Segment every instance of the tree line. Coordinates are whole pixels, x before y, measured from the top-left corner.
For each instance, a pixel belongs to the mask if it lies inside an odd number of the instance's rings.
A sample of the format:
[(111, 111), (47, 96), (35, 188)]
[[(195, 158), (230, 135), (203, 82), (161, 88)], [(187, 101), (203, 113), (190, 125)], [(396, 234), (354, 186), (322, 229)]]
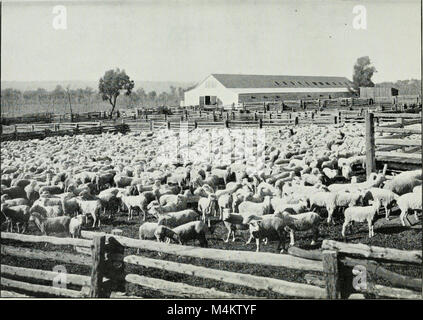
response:
[[(110, 110), (110, 105), (107, 101), (103, 99), (101, 92), (89, 87), (74, 89), (67, 88), (57, 85), (55, 89), (50, 91), (43, 89), (21, 91), (13, 88), (1, 89), (1, 99), (2, 113), (13, 113), (17, 111), (22, 114), (45, 112), (60, 113), (101, 111), (106, 110)], [(185, 88), (171, 86), (169, 92), (164, 92), (158, 93), (154, 91), (147, 92), (142, 88), (132, 91), (130, 95), (123, 95), (119, 98), (118, 109), (147, 108), (162, 106), (178, 106), (183, 99)]]

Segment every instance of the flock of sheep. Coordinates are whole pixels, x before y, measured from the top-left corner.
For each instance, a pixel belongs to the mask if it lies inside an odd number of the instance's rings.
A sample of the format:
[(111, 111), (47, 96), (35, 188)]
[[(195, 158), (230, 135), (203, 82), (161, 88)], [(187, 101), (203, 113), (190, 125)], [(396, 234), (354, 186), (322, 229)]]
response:
[[(139, 238), (184, 244), (197, 239), (204, 248), (208, 246), (206, 234), (213, 233), (218, 223), (223, 223), (228, 232), (225, 242), (234, 241), (236, 232), (246, 232), (249, 236), (248, 243), (255, 239), (258, 252), (263, 241), (278, 240), (278, 250), (284, 251), (286, 237), (294, 245), (294, 233), (311, 230), (313, 244), (318, 240), (320, 223), (325, 219), (330, 225), (335, 215), (343, 220), (342, 237), (353, 222), (368, 222), (369, 238), (374, 235), (373, 222), (383, 208), (387, 220), (392, 208), (397, 206), (401, 209), (400, 219), (404, 225), (407, 214), (422, 210), (422, 170), (409, 171), (390, 177), (383, 172), (373, 173), (364, 181), (361, 173), (365, 164), (364, 130), (360, 124), (319, 126), (315, 125), (293, 128), (265, 130), (265, 142), (258, 139), (259, 134), (246, 130), (244, 139), (231, 139), (231, 132), (215, 135), (204, 129), (196, 129), (181, 140), (183, 133), (166, 130), (161, 132), (118, 134), (84, 135), (47, 138), (43, 140), (9, 141), (1, 144), (1, 220), (9, 231), (26, 232), (29, 223), (33, 222), (43, 234), (64, 232), (73, 237), (80, 237), (81, 229), (90, 226), (97, 229), (106, 215), (112, 220), (117, 212), (128, 210), (128, 220), (134, 219), (134, 211), (139, 213)], [(161, 154), (167, 146), (178, 153), (169, 160)], [(184, 153), (195, 149), (197, 157), (183, 158)]]

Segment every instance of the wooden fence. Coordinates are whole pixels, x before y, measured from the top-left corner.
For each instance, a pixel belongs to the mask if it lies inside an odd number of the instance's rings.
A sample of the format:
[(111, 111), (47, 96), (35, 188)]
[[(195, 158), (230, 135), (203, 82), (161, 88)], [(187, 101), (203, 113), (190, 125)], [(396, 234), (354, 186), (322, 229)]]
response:
[(26, 124), (15, 125), (8, 127), (2, 127), (1, 137), (1, 141), (37, 139), (43, 139), (50, 136), (79, 135), (77, 134), (100, 134), (104, 132), (118, 132), (125, 133), (129, 131), (128, 125), (124, 123), (119, 123), (87, 122), (82, 123), (60, 123), (38, 124), (24, 125)]
[[(134, 273), (125, 273), (125, 265), (142, 266), (145, 274), (145, 269), (153, 269), (221, 282), (227, 284), (276, 293), (286, 297), (325, 299), (334, 299), (347, 298), (358, 291), (352, 286), (353, 276), (352, 269), (356, 266), (363, 266), (368, 273), (366, 287), (358, 290), (375, 296), (393, 298), (422, 299), (422, 281), (398, 274), (381, 267), (378, 263), (385, 262), (421, 266), (422, 262), (422, 251), (408, 251), (355, 244), (347, 244), (329, 240), (323, 240), (322, 249), (309, 251), (291, 247), (287, 255), (193, 247), (162, 243), (146, 240), (139, 240), (116, 235), (87, 231), (82, 231), (82, 239), (60, 238), (48, 236), (37, 236), (8, 233), (2, 233), (2, 240), (29, 243), (48, 243), (58, 246), (73, 246), (77, 253), (70, 253), (62, 251), (48, 251), (1, 244), (1, 255), (30, 259), (46, 260), (88, 266), (91, 270), (90, 276), (67, 273), (63, 280), (65, 284), (80, 288), (79, 290), (31, 283), (30, 281), (53, 281), (61, 275), (56, 272), (1, 264), (1, 283), (2, 289), (23, 291), (33, 295), (43, 295), (67, 297), (129, 297), (126, 288), (128, 283), (166, 295), (184, 298), (235, 298), (250, 299), (255, 297), (189, 285), (182, 282), (168, 281)], [(152, 251), (183, 257), (207, 259), (216, 261), (285, 268), (302, 272), (314, 272), (314, 276), (307, 273), (305, 278), (308, 283), (299, 283), (278, 279), (164, 260), (148, 258), (142, 255), (124, 254), (127, 248)], [(372, 278), (374, 274), (391, 283), (393, 288), (377, 284)], [(12, 279), (17, 277), (28, 279), (25, 281)]]
[[(422, 142), (421, 138), (422, 120), (421, 111), (419, 114), (403, 113), (380, 113), (366, 112), (366, 172), (369, 176), (371, 172), (375, 172), (377, 168), (387, 164), (390, 168), (399, 170), (416, 169), (421, 168), (422, 162)], [(411, 125), (418, 125), (413, 128), (410, 128)]]

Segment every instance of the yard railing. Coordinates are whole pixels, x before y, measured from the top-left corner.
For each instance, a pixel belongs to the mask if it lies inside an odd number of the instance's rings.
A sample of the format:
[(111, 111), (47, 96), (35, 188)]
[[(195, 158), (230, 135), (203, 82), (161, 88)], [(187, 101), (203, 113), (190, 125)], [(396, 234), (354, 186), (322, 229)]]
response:
[[(421, 113), (417, 114), (405, 113), (378, 113), (366, 112), (366, 170), (367, 176), (376, 171), (377, 162), (383, 164), (387, 163), (390, 168), (402, 170), (421, 168), (422, 158), (421, 154), (422, 146), (421, 136), (422, 122), (422, 118)], [(411, 129), (411, 125), (419, 125)]]
[[(216, 281), (259, 291), (262, 290), (288, 297), (323, 299), (343, 299), (359, 292), (372, 296), (391, 298), (422, 299), (422, 280), (398, 274), (383, 267), (382, 264), (413, 266), (422, 267), (422, 252), (418, 250), (410, 251), (370, 246), (362, 244), (350, 244), (324, 239), (321, 250), (307, 250), (291, 247), (287, 255), (270, 253), (203, 248), (162, 243), (148, 240), (139, 240), (118, 235), (87, 231), (82, 231), (82, 239), (60, 238), (48, 236), (37, 236), (8, 233), (2, 233), (2, 240), (33, 244), (46, 243), (58, 246), (73, 246), (78, 253), (27, 248), (1, 244), (1, 255), (87, 266), (91, 269), (90, 276), (66, 273), (65, 276), (55, 271), (28, 268), (1, 264), (1, 289), (24, 291), (33, 295), (68, 297), (136, 297), (127, 292), (127, 284), (131, 284), (169, 296), (187, 298), (227, 298), (250, 299), (256, 296), (233, 293), (171, 281), (149, 277), (145, 270), (152, 269)], [(216, 261), (282, 268), (304, 272), (314, 272), (305, 276), (307, 283), (301, 283), (237, 272), (147, 257), (141, 253), (125, 255), (125, 249), (145, 250), (173, 256), (206, 259)], [(28, 281), (56, 281), (59, 277), (65, 286), (50, 286), (32, 283)], [(128, 265), (143, 267), (143, 274), (125, 271)], [(376, 276), (390, 283), (392, 286), (381, 285), (376, 282)], [(81, 289), (66, 289), (67, 284)], [(25, 281), (12, 279), (16, 277), (30, 279)], [(354, 285), (358, 276), (360, 286)]]

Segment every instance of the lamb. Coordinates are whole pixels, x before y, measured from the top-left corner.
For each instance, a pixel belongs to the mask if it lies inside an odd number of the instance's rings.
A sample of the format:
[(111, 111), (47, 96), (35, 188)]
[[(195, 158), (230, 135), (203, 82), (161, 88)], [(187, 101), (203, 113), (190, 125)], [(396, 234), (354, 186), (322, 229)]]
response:
[(397, 201), (398, 206), (401, 210), (400, 219), (403, 226), (406, 226), (405, 219), (407, 216), (409, 210), (411, 210), (415, 211), (415, 216), (417, 220), (417, 216), (416, 212), (417, 210), (421, 211), (422, 209), (422, 194), (417, 192), (410, 192), (412, 193), (407, 193), (400, 196), (399, 197)]
[(203, 221), (194, 221), (182, 225), (175, 228), (172, 230), (178, 235), (181, 244), (185, 244), (189, 241), (194, 240), (192, 241), (199, 240), (201, 247), (208, 247), (206, 236), (208, 229), (206, 225)]
[(313, 237), (310, 245), (314, 245), (318, 239), (319, 233), (319, 226), (321, 221), (321, 217), (317, 213), (313, 212), (307, 212), (295, 215), (291, 215), (289, 212), (285, 211), (281, 213), (275, 213), (275, 216), (281, 217), (285, 226), (285, 231), (290, 232), (290, 246), (293, 246), (295, 244), (294, 235), (294, 231), (303, 231), (312, 230), (313, 234)]
[(267, 238), (270, 240), (275, 239), (279, 240), (277, 248), (278, 252), (282, 245), (281, 253), (284, 252), (286, 231), (285, 230), (285, 225), (283, 221), (280, 217), (273, 215), (268, 215), (259, 220), (253, 220), (249, 222), (250, 237), (256, 239), (256, 252), (260, 252), (260, 244), (261, 240)]
[(52, 233), (64, 233), (69, 234), (70, 229), (69, 228), (71, 218), (67, 216), (63, 216), (51, 218), (46, 218), (36, 212), (31, 213), (30, 221), (34, 221), (34, 222), (39, 229), (44, 235), (48, 235)]
[(84, 215), (86, 216), (91, 215), (93, 218), (93, 223), (92, 228), (94, 228), (98, 221), (98, 226), (99, 228), (101, 223), (100, 220), (100, 215), (102, 206), (100, 200), (87, 200), (77, 199), (79, 206), (80, 212)]
[(175, 212), (168, 213), (162, 216), (158, 219), (158, 225), (161, 225), (166, 226), (170, 228), (174, 228), (181, 225), (189, 222), (198, 220), (199, 216), (199, 214), (193, 210), (191, 209), (186, 209), (186, 210)]
[[(228, 232), (227, 238), (223, 242), (228, 242), (231, 235), (232, 233), (232, 242), (236, 241), (235, 240), (235, 232), (238, 230), (247, 230), (249, 229), (249, 225), (243, 223), (244, 218), (242, 215), (229, 212), (229, 209), (223, 209), (223, 214), (222, 219), (226, 228), (227, 228)], [(251, 237), (250, 240), (248, 241), (251, 241)]]
[(69, 232), (72, 238), (79, 238), (81, 237), (81, 233), (82, 227), (86, 221), (86, 216), (82, 215), (78, 215), (75, 217), (71, 218), (70, 222), (69, 223)]
[(373, 221), (374, 217), (379, 210), (381, 204), (379, 200), (375, 200), (371, 206), (355, 207), (357, 206), (350, 207), (345, 210), (344, 214), (345, 218), (344, 223), (342, 227), (342, 235), (345, 239), (345, 235), (346, 227), (352, 222), (362, 222), (367, 221), (369, 230), (369, 238), (374, 237), (373, 225)]
[(389, 220), (390, 210), (392, 206), (392, 204), (398, 200), (399, 196), (393, 192), (389, 190), (380, 188), (370, 188), (365, 192), (364, 199), (363, 199), (366, 205), (371, 200), (376, 200), (381, 202), (385, 209), (385, 216), (386, 220)]
[(218, 204), (216, 196), (213, 194), (211, 194), (206, 198), (203, 197), (199, 199), (198, 204), (197, 210), (202, 213), (202, 221), (205, 222), (207, 221), (209, 228), (210, 226), (210, 216), (216, 216), (217, 208)]
[(164, 242), (166, 238), (168, 241), (173, 240), (178, 243), (181, 244), (182, 244), (179, 237), (177, 233), (168, 227), (161, 225), (159, 225), (156, 229), (154, 233), (155, 237), (156, 238), (158, 242)]
[(141, 203), (144, 198), (143, 197), (138, 195), (132, 196), (127, 196), (121, 193), (120, 198), (121, 199), (123, 204), (127, 207), (128, 211), (128, 221), (132, 219), (133, 217), (133, 211), (135, 208), (139, 208), (143, 213), (144, 218), (143, 219), (145, 222), (145, 212), (142, 208), (142, 203)]
[(26, 231), (30, 217), (30, 207), (26, 205), (13, 206), (9, 207), (9, 206), (5, 204), (1, 204), (1, 213), (5, 216), (7, 223), (8, 221), (7, 230), (13, 233), (13, 226), (16, 225), (19, 234), (20, 231), (19, 225), (22, 225), (22, 234)]

